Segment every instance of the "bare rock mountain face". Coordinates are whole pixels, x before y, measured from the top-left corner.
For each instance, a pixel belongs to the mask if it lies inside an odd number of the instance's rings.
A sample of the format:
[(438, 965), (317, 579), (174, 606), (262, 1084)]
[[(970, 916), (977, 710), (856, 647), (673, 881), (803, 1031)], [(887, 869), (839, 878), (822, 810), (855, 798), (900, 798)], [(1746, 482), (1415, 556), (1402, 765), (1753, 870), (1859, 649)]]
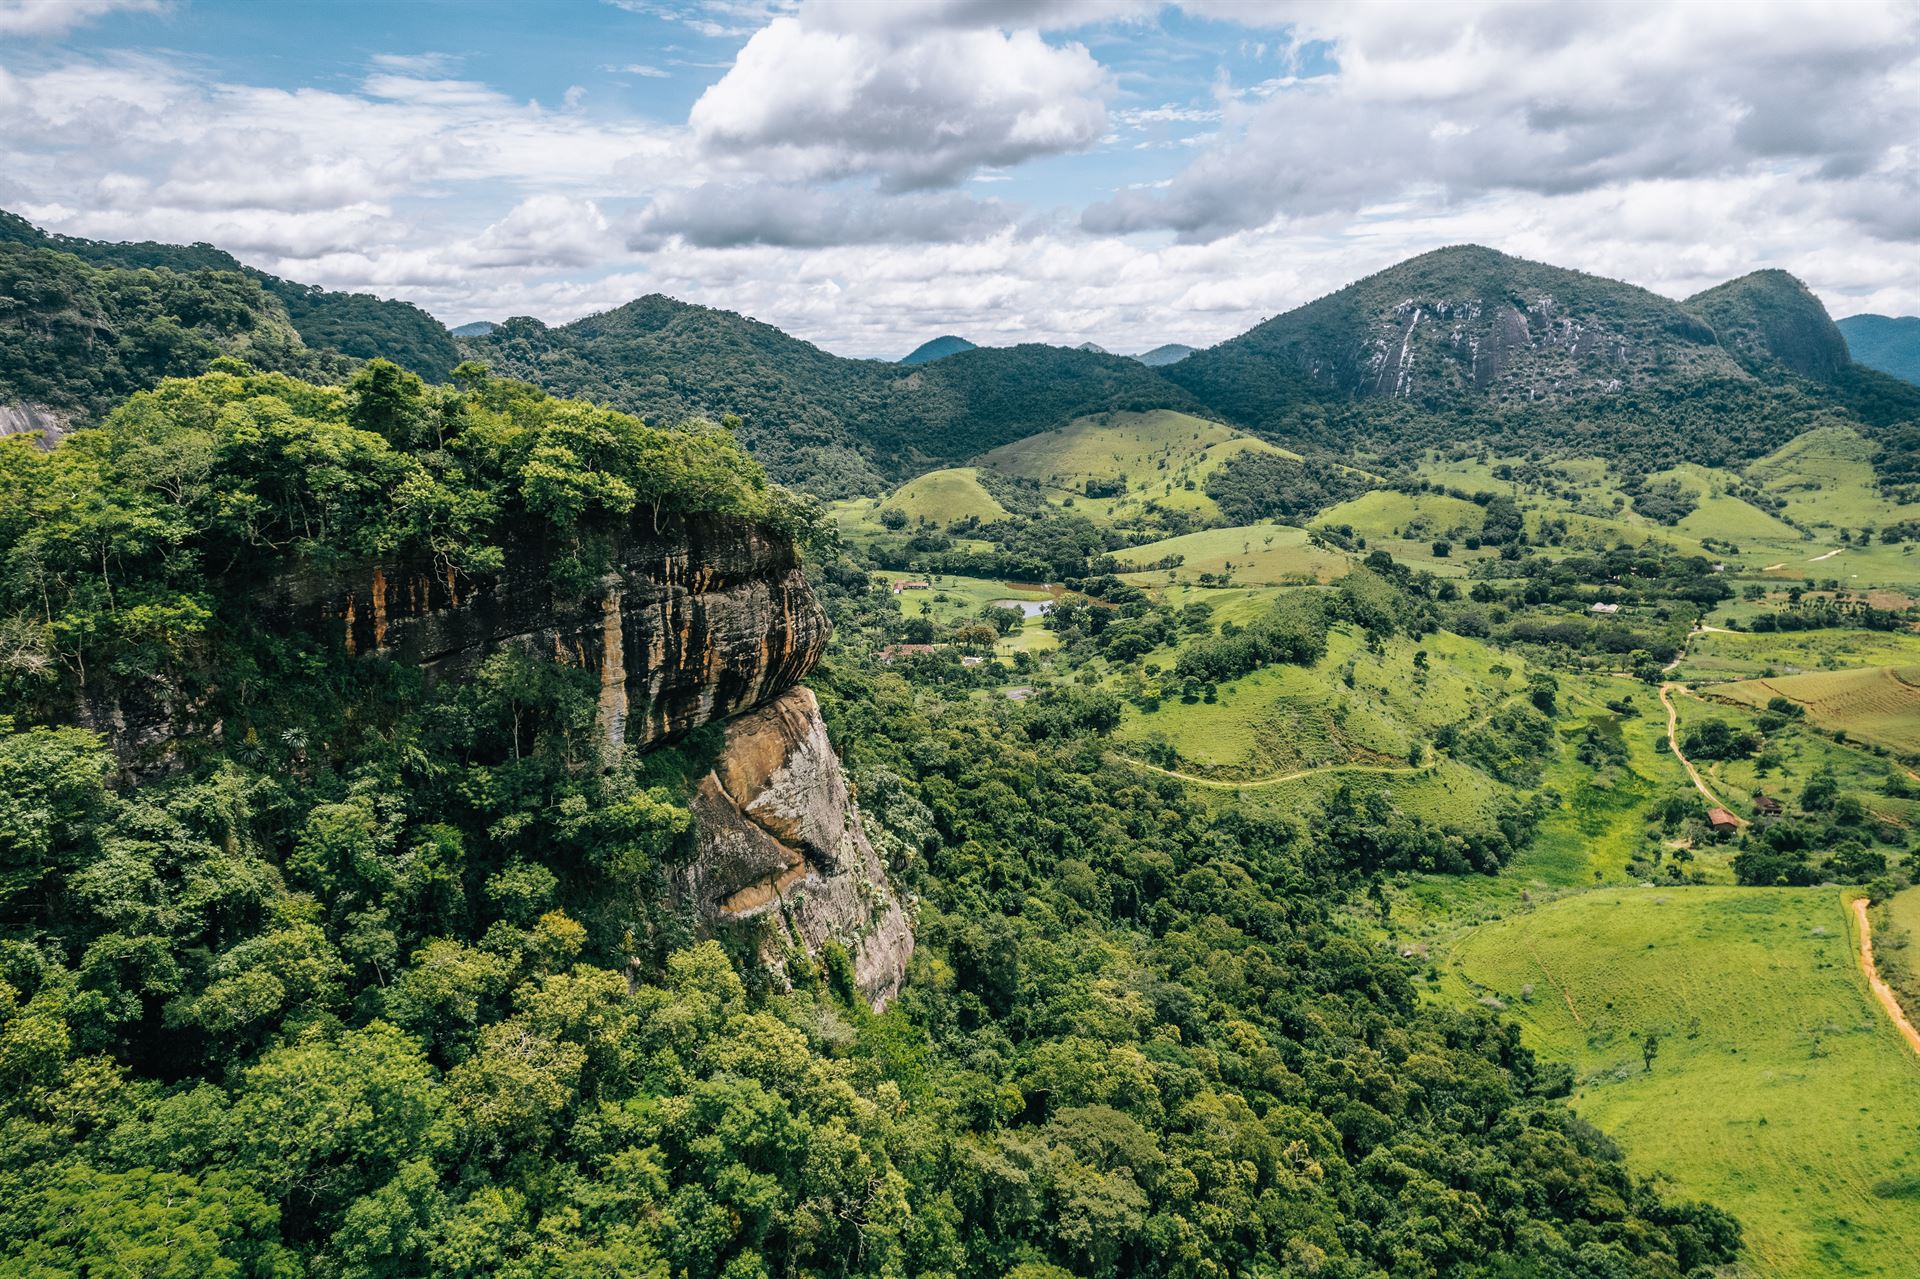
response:
[(913, 944), (912, 930), (867, 836), (811, 691), (795, 686), (771, 701), (728, 722), (725, 748), (714, 768), (698, 785), (693, 809), (700, 831), (701, 855), (675, 872), (674, 893), (717, 922), (728, 923), (779, 919), (784, 927), (762, 931), (762, 958), (777, 971), (782, 967), (782, 932), (817, 954), (829, 939), (838, 942), (851, 957), (856, 986), (878, 1008), (897, 994)]
[[(750, 929), (764, 958), (778, 975), (793, 944), (817, 956), (831, 939), (846, 948), (861, 992), (878, 1006), (897, 993), (913, 943), (911, 928), (866, 834), (812, 694), (799, 684), (824, 652), (830, 626), (788, 540), (746, 519), (699, 517), (656, 531), (640, 520), (616, 543), (609, 571), (584, 594), (555, 588), (551, 556), (536, 544), (509, 545), (504, 570), (488, 575), (451, 574), (426, 562), (365, 563), (343, 570), (300, 569), (280, 574), (251, 595), (254, 612), (269, 629), (335, 639), (350, 653), (416, 665), (434, 681), (468, 677), (489, 654), (511, 645), (592, 671), (600, 678), (599, 723), (609, 748), (644, 749), (712, 722), (727, 721), (724, 747), (693, 799), (697, 828), (692, 859), (668, 873), (673, 901), (701, 934)], [(192, 722), (192, 711), (123, 691), (83, 701), (79, 718), (110, 738), (135, 773), (164, 767), (179, 737), (218, 728)]]

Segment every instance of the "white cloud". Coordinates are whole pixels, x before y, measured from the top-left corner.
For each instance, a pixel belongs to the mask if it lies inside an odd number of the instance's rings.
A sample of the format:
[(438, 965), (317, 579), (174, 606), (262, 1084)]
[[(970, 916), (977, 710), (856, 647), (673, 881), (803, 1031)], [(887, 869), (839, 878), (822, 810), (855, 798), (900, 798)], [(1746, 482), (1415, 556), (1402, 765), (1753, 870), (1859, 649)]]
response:
[(780, 18), (758, 31), (739, 53), (734, 66), (696, 102), (689, 119), (695, 138), (709, 155), (758, 174), (799, 180), (869, 175), (891, 191), (935, 187), (961, 182), (974, 171), (1087, 148), (1105, 133), (1108, 76), (1082, 45), (1051, 46), (1033, 32), (931, 29), (898, 36), (816, 29), (795, 18)]
[(672, 73), (649, 64), (632, 63), (623, 65), (607, 65), (602, 67), (603, 71), (613, 74), (628, 75), (645, 78), (669, 78)]
[(164, 0), (0, 0), (0, 35), (41, 36), (56, 36), (115, 12), (163, 12), (166, 7)]
[(1099, 232), (1162, 229), (1200, 240), (1285, 219), (1346, 212), (1422, 188), (1443, 201), (1464, 202), (1502, 191), (1552, 195), (1674, 179), (1725, 178), (1789, 168), (1836, 196), (1845, 182), (1868, 179), (1889, 183), (1907, 200), (1874, 207), (1876, 218), (1910, 200), (1917, 181), (1910, 138), (1920, 111), (1920, 11), (1910, 4), (1865, 2), (1847, 7), (1845, 22), (1812, 5), (1545, 6), (1487, 1), (1460, 5), (1304, 4), (1289, 8), (1293, 58), (1314, 42), (1328, 46), (1338, 72), (1264, 86), (1264, 99), (1225, 95), (1223, 128), (1212, 144), (1163, 195), (1126, 194), (1088, 210), (1086, 225)]

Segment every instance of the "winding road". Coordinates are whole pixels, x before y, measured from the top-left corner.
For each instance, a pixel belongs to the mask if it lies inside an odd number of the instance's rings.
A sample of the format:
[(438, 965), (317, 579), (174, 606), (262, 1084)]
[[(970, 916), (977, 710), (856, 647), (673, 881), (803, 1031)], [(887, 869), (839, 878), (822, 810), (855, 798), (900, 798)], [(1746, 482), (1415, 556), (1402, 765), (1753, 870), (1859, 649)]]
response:
[(1920, 1033), (1908, 1018), (1891, 988), (1879, 975), (1872, 953), (1872, 933), (1869, 919), (1867, 898), (1860, 897), (1851, 902), (1859, 933), (1859, 957), (1862, 970), (1875, 997), (1891, 1018), (1899, 1032), (1913, 1051), (1920, 1055)]
[[(1711, 806), (1725, 808), (1725, 804), (1707, 784), (1694, 764), (1682, 753), (1677, 736), (1677, 712), (1670, 695), (1673, 690), (1685, 691), (1681, 686), (1671, 683), (1663, 683), (1659, 689), (1659, 697), (1667, 713), (1667, 740), (1672, 753), (1685, 769), (1693, 784)], [(1738, 826), (1743, 828), (1749, 825), (1748, 821), (1728, 809)]]

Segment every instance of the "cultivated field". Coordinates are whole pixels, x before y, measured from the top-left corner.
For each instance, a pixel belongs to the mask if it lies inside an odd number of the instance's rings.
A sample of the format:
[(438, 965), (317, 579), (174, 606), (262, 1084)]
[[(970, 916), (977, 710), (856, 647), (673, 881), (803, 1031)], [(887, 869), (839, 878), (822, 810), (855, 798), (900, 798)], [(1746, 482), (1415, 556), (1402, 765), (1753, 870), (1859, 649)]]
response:
[(1774, 697), (1783, 697), (1804, 708), (1807, 719), (1818, 727), (1882, 746), (1902, 755), (1920, 754), (1920, 665), (1818, 672), (1713, 685), (1703, 690), (1706, 695), (1762, 708)]
[[(1743, 1219), (1755, 1279), (1912, 1275), (1914, 1239), (1920, 1239), (1920, 1144), (1912, 1137), (1920, 1103), (1920, 1065), (1870, 998), (1855, 961), (1843, 896), (1833, 889), (1634, 888), (1593, 891), (1487, 923), (1457, 941), (1443, 966), (1442, 988), (1457, 1001), (1495, 1002), (1520, 1021), (1527, 1043), (1545, 1057), (1574, 1064), (1578, 1081), (1571, 1103), (1582, 1116), (1623, 1142), (1630, 1164), (1643, 1174), (1665, 1173), (1680, 1192), (1710, 1198)], [(1647, 1034), (1658, 1036), (1651, 1071), (1644, 1061)]]

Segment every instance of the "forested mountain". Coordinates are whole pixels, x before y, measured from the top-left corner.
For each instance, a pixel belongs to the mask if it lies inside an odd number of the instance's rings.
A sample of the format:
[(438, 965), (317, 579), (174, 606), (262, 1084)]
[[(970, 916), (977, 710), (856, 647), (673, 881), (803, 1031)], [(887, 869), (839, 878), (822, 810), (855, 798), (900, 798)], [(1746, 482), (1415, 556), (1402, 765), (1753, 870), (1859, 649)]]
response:
[(385, 358), (432, 380), (445, 380), (459, 356), (451, 336), (435, 317), (409, 303), (360, 294), (334, 292), (289, 281), (243, 265), (231, 255), (206, 243), (182, 246), (145, 242), (116, 243), (47, 233), (14, 214), (0, 211), (0, 242), (57, 250), (96, 265), (131, 269), (162, 268), (177, 272), (226, 272), (246, 275), (280, 300), (303, 341), (312, 348), (338, 351), (358, 359)]
[(1853, 361), (1912, 383), (1920, 383), (1920, 316), (1891, 317), (1865, 314), (1845, 318), (1836, 323), (1844, 337)]
[(495, 321), (480, 320), (466, 323), (455, 327), (450, 330), (451, 335), (456, 338), (485, 336), (499, 326)]
[(1743, 276), (1687, 299), (1684, 306), (1711, 325), (1719, 342), (1746, 370), (1762, 377), (1785, 372), (1820, 382), (1832, 382), (1850, 362), (1846, 341), (1817, 298), (1797, 278), (1782, 270), (1764, 270)]
[(94, 266), (63, 252), (0, 240), (0, 408), (15, 429), (51, 428), (95, 418), (133, 393), (166, 378), (201, 373), (216, 356), (238, 355), (257, 368), (328, 377), (342, 376), (349, 361), (305, 346), (281, 303), (252, 278), (236, 272)]
[(956, 335), (944, 335), (927, 341), (899, 360), (899, 364), (908, 365), (924, 364), (962, 351), (975, 349), (977, 344)]
[(482, 338), (465, 340), (464, 349), (498, 373), (531, 381), (564, 395), (587, 397), (654, 420), (738, 417), (738, 434), (777, 477), (830, 496), (877, 491), (882, 476), (898, 479), (1106, 409), (1192, 406), (1193, 399), (1134, 360), (1035, 344), (966, 350), (917, 366), (841, 358), (765, 324), (733, 313), (653, 295), (558, 328), (518, 316)]

